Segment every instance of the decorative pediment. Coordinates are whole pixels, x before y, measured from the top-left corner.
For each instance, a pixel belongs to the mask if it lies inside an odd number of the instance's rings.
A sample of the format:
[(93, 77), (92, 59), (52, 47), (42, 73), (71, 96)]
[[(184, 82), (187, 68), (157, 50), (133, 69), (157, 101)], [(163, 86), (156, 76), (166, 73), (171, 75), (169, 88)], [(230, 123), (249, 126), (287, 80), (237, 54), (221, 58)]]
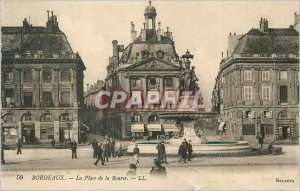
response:
[(165, 70), (163, 71), (170, 70), (180, 70), (180, 67), (172, 63), (164, 61), (164, 60), (159, 59), (155, 57), (153, 57), (148, 59), (147, 59), (140, 62), (132, 65), (126, 68), (126, 70), (130, 70), (143, 71), (150, 71)]

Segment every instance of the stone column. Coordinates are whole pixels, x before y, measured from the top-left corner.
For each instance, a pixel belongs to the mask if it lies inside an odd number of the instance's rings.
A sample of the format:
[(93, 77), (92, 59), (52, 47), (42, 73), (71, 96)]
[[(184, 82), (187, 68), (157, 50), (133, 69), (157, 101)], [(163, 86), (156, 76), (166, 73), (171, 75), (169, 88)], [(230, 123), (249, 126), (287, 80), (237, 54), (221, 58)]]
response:
[(79, 126), (78, 121), (73, 121), (72, 128), (72, 132), (73, 134), (71, 136), (73, 140), (74, 138), (77, 143), (78, 141), (78, 137), (79, 131), (78, 133), (79, 129)]
[(54, 139), (57, 144), (59, 141), (59, 121), (54, 121)]
[(290, 104), (294, 104), (292, 105), (296, 104), (295, 86), (294, 81), (295, 83), (294, 78), (294, 74), (295, 70), (291, 68), (288, 71), (288, 80), (290, 83), (288, 85), (288, 103)]
[(40, 121), (35, 121), (35, 137), (37, 141), (40, 141)]
[(71, 85), (72, 87), (71, 92), (70, 92), (72, 97), (70, 98), (72, 98), (71, 101), (70, 99), (71, 103), (73, 103), (73, 107), (78, 108), (77, 95), (78, 97), (77, 92), (77, 73), (76, 69), (73, 69), (71, 70), (72, 74), (72, 81)]
[(18, 121), (17, 132), (17, 137), (18, 139), (22, 138), (22, 122), (20, 121)]
[(21, 83), (23, 83), (19, 80), (21, 80), (21, 70), (19, 69), (15, 70), (14, 69), (14, 74), (12, 75), (17, 76), (14, 79), (14, 95), (15, 99), (14, 102), (16, 107), (20, 107), (21, 106), (20, 91)]

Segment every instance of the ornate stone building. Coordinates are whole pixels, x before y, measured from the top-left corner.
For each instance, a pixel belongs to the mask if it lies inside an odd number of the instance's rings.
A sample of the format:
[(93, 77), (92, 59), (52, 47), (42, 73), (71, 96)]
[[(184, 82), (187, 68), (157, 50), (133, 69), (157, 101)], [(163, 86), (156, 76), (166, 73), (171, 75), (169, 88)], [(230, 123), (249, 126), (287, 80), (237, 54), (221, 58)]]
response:
[(48, 10), (48, 19), (46, 23), (46, 27), (36, 26), (32, 26), (25, 18), (21, 27), (2, 27), (2, 45), (1, 76), (1, 117), (2, 131), (6, 143), (15, 143), (20, 137), (26, 143), (48, 142), (53, 139), (57, 142), (61, 141), (65, 138), (70, 138), (78, 140), (79, 132), (80, 108), (83, 104), (83, 73), (85, 67), (78, 53), (74, 53), (67, 40), (66, 36), (59, 28), (56, 15), (51, 14), (51, 17)]
[(267, 141), (280, 140), (297, 140), (299, 135), (298, 126), (299, 113), (298, 109), (299, 105), (299, 34), (292, 25), (287, 28), (270, 28), (267, 19), (261, 19), (259, 23), (259, 28), (252, 28), (250, 31), (243, 35), (230, 34), (228, 38), (228, 46), (227, 57), (223, 58), (220, 64), (220, 69), (215, 84), (212, 97), (212, 102), (213, 110), (220, 112), (220, 128), (227, 129), (227, 133), (229, 137), (237, 139), (243, 138), (246, 140), (254, 141), (259, 132), (264, 136)]
[[(119, 45), (117, 40), (112, 40), (112, 57), (109, 58), (109, 63), (107, 67), (107, 73), (105, 89), (106, 91), (120, 90), (124, 91), (131, 96), (133, 91), (138, 91), (142, 92), (143, 100), (149, 91), (158, 91), (162, 96), (165, 90), (176, 94), (178, 87), (178, 79), (184, 68), (181, 60), (176, 52), (175, 45), (172, 34), (168, 27), (164, 33), (160, 22), (156, 23), (156, 17), (157, 15), (156, 8), (150, 4), (145, 9), (144, 15), (145, 19), (144, 26), (138, 37), (135, 29), (135, 25), (131, 21), (131, 43), (126, 47)], [(157, 114), (161, 112), (177, 110), (169, 106), (163, 109), (159, 107), (160, 101), (155, 104), (151, 104), (149, 108), (137, 108), (125, 109), (121, 105), (118, 109), (108, 110), (102, 113), (101, 124), (99, 124), (100, 131), (109, 136), (120, 138), (128, 138), (133, 137), (140, 138), (144, 136), (148, 136), (155, 138), (161, 135), (170, 135), (178, 130), (175, 124), (161, 121)], [(86, 100), (87, 104), (90, 101)]]

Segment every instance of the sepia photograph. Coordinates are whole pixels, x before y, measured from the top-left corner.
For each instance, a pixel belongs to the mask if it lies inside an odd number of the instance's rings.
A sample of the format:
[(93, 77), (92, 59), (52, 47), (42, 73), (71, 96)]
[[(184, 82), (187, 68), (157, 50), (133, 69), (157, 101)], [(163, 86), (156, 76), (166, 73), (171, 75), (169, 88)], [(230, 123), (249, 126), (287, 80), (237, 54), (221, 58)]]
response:
[(0, 191), (17, 191), (143, 190), (299, 190), (299, 24), (299, 2), (295, 0), (243, 0), (91, 0), (1, 0), (0, 5), (1, 43), (1, 150)]

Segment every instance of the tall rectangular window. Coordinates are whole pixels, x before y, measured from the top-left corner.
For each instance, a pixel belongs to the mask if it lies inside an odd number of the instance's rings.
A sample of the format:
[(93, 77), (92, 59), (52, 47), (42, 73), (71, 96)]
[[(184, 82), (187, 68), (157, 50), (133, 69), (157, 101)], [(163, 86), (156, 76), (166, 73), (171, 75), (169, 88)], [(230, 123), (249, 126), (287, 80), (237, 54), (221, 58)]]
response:
[(271, 100), (271, 91), (270, 93), (271, 89), (270, 86), (262, 86), (262, 99), (265, 100)]
[(30, 70), (25, 70), (23, 74), (24, 74), (23, 78), (24, 82), (32, 82), (32, 71)]
[(280, 103), (287, 103), (288, 101), (288, 87), (286, 86), (280, 86)]
[(13, 81), (13, 73), (14, 72), (10, 71), (6, 73), (5, 77), (5, 81)]
[(134, 78), (132, 79), (131, 80), (131, 86), (135, 88), (140, 87), (141, 83), (140, 84), (140, 79), (138, 78)]
[(6, 107), (13, 107), (14, 105), (14, 93), (13, 89), (6, 89), (5, 92), (5, 101)]
[(244, 86), (244, 100), (252, 100), (252, 86)]
[(287, 71), (280, 71), (280, 80), (287, 80), (288, 75)]
[(270, 80), (269, 75), (269, 71), (265, 70), (267, 71), (262, 71), (262, 79), (260, 80), (265, 81), (269, 81)]
[(70, 81), (70, 77), (71, 79), (70, 75), (70, 71), (68, 70), (61, 70), (60, 75), (61, 81)]
[(61, 104), (59, 104), (63, 107), (69, 107), (70, 105), (70, 92), (68, 91), (63, 91), (61, 94)]
[(255, 135), (255, 126), (256, 125), (252, 124), (245, 125), (247, 124), (243, 125), (242, 126), (242, 134), (245, 135)]
[(43, 82), (46, 83), (50, 83), (51, 81), (51, 71), (46, 70), (44, 71), (43, 72)]
[(244, 79), (245, 81), (249, 81), (252, 80), (252, 71), (250, 70), (244, 70)]
[(165, 78), (165, 87), (170, 88), (174, 87), (173, 86), (173, 78), (169, 77)]
[(46, 107), (53, 107), (53, 103), (52, 96), (51, 92), (43, 92), (43, 106)]
[(27, 107), (32, 107), (32, 92), (24, 92), (24, 106)]

